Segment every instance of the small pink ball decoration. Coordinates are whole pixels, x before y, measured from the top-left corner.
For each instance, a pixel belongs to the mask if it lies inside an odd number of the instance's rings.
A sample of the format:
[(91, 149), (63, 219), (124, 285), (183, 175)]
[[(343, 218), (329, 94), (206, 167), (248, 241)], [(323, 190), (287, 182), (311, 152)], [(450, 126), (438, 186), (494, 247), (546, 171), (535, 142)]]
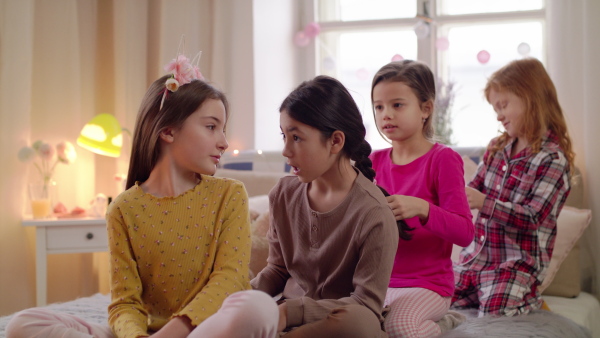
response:
[(436, 48), (441, 51), (445, 51), (448, 50), (449, 46), (449, 40), (445, 37), (441, 37), (436, 40)]
[(294, 44), (299, 47), (303, 47), (307, 46), (310, 42), (310, 38), (302, 31), (300, 31), (296, 33), (294, 37)]
[(370, 77), (370, 75), (367, 69), (363, 68), (361, 68), (357, 70), (356, 74), (357, 78), (361, 81), (365, 81), (369, 79)]
[(310, 22), (312, 23), (307, 24), (304, 29), (304, 33), (307, 37), (311, 39), (316, 37), (320, 32), (320, 28), (319, 24), (315, 22)]
[(323, 59), (323, 63), (322, 64), (324, 69), (327, 70), (334, 70), (336, 66), (335, 61), (333, 58), (328, 56)]
[(477, 55), (477, 58), (478, 62), (482, 64), (486, 64), (490, 59), (490, 53), (485, 50), (481, 50)]
[(399, 54), (395, 54), (392, 58), (391, 61), (400, 61), (404, 60), (403, 56)]

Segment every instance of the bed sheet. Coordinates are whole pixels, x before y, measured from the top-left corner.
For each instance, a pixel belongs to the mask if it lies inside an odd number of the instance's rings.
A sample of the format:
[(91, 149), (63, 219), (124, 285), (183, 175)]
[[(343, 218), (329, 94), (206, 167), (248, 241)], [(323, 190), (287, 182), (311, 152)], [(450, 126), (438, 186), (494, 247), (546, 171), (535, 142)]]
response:
[[(75, 300), (62, 303), (56, 303), (48, 305), (47, 308), (58, 312), (65, 313), (81, 317), (87, 321), (92, 323), (105, 324), (108, 322), (108, 317), (107, 308), (110, 302), (110, 296), (98, 293), (91, 296), (79, 298)], [(0, 338), (6, 338), (5, 333), (5, 328), (12, 315), (0, 317)]]
[(573, 298), (569, 298), (549, 296), (542, 296), (552, 311), (558, 313), (587, 328), (591, 331), (592, 338), (600, 338), (600, 303), (597, 298), (590, 294), (585, 292), (581, 292), (578, 297)]
[[(512, 318), (476, 318), (476, 310), (461, 310), (460, 312), (467, 316), (467, 321), (442, 337), (449, 338), (458, 337), (462, 338), (477, 337), (564, 337), (577, 338), (600, 337), (600, 304), (596, 298), (588, 293), (582, 292), (577, 298), (569, 298), (545, 296), (544, 298), (553, 312), (538, 310), (529, 315)], [(80, 298), (73, 301), (48, 305), (49, 309), (78, 316), (90, 322), (102, 324), (107, 322), (107, 307), (110, 301), (109, 296), (98, 293), (92, 296)], [(0, 317), (0, 338), (5, 338), (5, 328), (11, 316)]]

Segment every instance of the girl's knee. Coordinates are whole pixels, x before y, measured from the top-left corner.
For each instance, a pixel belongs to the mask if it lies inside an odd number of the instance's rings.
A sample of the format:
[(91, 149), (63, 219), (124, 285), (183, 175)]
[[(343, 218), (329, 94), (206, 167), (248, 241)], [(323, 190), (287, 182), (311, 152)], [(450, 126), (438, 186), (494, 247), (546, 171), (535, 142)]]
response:
[(385, 330), (391, 338), (402, 337), (406, 337), (410, 338), (419, 336), (420, 329), (418, 321), (414, 314), (408, 313), (395, 313), (394, 315), (390, 314), (385, 318), (384, 324)]
[(253, 332), (261, 334), (255, 335), (251, 334), (248, 336), (269, 336), (276, 333), (279, 316), (279, 311), (276, 303), (270, 295), (260, 291), (250, 290), (235, 293), (226, 299), (223, 304), (222, 309), (223, 313), (227, 316), (228, 327), (230, 331), (228, 337), (244, 336), (245, 333)]
[(367, 307), (360, 305), (347, 305), (332, 311), (328, 318), (330, 322), (333, 318), (333, 323), (338, 336), (345, 337), (379, 337), (381, 333), (381, 323), (375, 314)]
[(35, 331), (40, 331), (51, 326), (62, 325), (62, 323), (54, 318), (53, 314), (49, 311), (37, 308), (31, 308), (18, 312), (11, 318), (6, 327), (5, 332), (7, 338), (30, 338)]
[(29, 316), (26, 312), (28, 310), (24, 310), (15, 314), (10, 320), (7, 325), (5, 329), (5, 333), (7, 338), (16, 338), (25, 337), (24, 330), (26, 324), (31, 320)]
[(235, 293), (226, 299), (223, 304), (223, 310), (230, 308), (236, 309), (233, 313), (239, 320), (252, 321), (270, 319), (274, 317), (277, 319), (279, 314), (277, 305), (273, 298), (264, 292), (253, 290), (248, 290)]

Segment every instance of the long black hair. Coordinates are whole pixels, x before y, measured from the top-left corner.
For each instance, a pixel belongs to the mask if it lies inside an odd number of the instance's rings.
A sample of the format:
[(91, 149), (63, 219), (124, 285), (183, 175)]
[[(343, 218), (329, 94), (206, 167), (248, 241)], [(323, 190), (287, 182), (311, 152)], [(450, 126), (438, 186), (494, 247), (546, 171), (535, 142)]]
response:
[[(329, 139), (337, 129), (345, 134), (345, 143), (338, 161), (344, 156), (355, 162), (354, 166), (366, 177), (373, 182), (376, 172), (372, 167), (372, 162), (369, 157), (372, 148), (365, 138), (366, 132), (360, 111), (351, 95), (344, 85), (334, 78), (327, 76), (318, 76), (313, 79), (302, 83), (288, 95), (279, 108), (280, 112), (285, 111), (294, 120), (315, 128), (320, 131), (323, 139)], [(402, 220), (397, 222), (400, 235), (400, 238), (408, 240), (412, 236), (406, 232), (413, 230)], [(383, 192), (389, 196), (385, 190), (380, 187)]]

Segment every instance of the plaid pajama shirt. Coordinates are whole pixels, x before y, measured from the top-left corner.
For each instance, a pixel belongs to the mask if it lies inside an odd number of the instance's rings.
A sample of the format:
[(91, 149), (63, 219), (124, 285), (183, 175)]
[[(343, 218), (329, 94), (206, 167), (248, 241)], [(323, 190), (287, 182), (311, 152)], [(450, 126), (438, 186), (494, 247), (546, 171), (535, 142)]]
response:
[(556, 220), (570, 190), (569, 174), (569, 164), (558, 144), (556, 135), (551, 131), (547, 131), (539, 153), (533, 153), (529, 147), (510, 158), (513, 141), (489, 160), (487, 150), (475, 178), (467, 185), (487, 195), (475, 223), (475, 240), (461, 251), (459, 263), (454, 266), (456, 287), (453, 299), (453, 307), (479, 307), (479, 316), (490, 314), (511, 316), (526, 313), (541, 306), (541, 298), (537, 289), (545, 277), (552, 253), (556, 234)]

